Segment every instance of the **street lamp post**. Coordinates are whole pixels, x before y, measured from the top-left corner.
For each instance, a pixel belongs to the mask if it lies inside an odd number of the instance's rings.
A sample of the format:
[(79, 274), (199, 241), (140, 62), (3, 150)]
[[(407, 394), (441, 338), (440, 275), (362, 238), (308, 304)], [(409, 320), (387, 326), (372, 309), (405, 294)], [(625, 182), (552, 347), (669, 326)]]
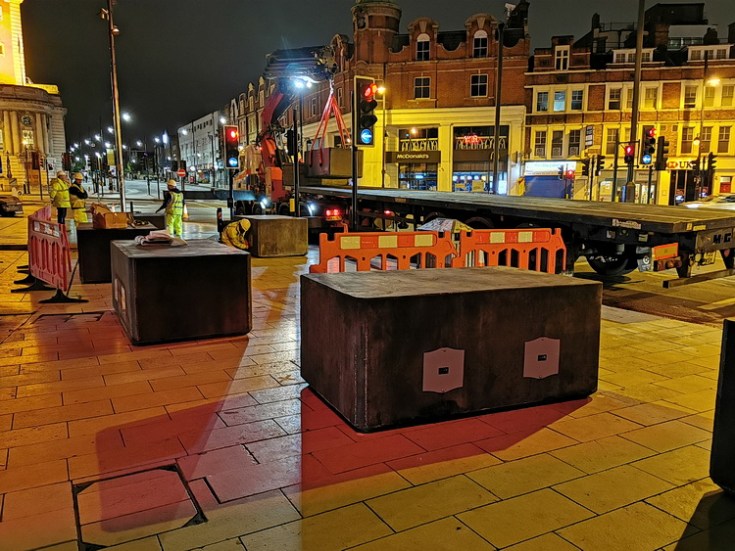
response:
[(382, 108), (382, 129), (381, 152), (381, 187), (385, 189), (386, 173), (386, 165), (385, 161), (386, 149), (386, 140), (388, 135), (387, 131), (386, 108), (386, 95), (387, 91), (386, 87), (383, 85), (376, 89), (381, 96)]
[(141, 142), (139, 139), (137, 142), (138, 147), (143, 146), (144, 150), (144, 159), (146, 175), (147, 187), (149, 197), (150, 195), (150, 178), (148, 158), (147, 151), (147, 138), (143, 138), (145, 139)]
[(125, 192), (123, 168), (121, 127), (119, 101), (119, 93), (115, 44), (115, 37), (120, 33), (119, 29), (115, 26), (113, 16), (113, 0), (107, 0), (107, 9), (102, 9), (100, 15), (103, 20), (107, 20), (108, 26), (109, 43), (111, 59), (111, 76), (113, 107), (113, 117), (115, 132), (116, 154), (116, 170), (120, 195), (120, 200), (121, 210), (125, 212)]

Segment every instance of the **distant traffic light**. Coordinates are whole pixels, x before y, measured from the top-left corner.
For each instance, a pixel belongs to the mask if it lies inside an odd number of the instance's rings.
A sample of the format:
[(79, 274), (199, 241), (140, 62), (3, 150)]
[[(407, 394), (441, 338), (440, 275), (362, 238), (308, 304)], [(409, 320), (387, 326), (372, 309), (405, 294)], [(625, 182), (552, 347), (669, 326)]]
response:
[(708, 155), (708, 161), (707, 168), (710, 173), (710, 174), (714, 174), (716, 167), (716, 155), (714, 155), (711, 151)]
[(355, 118), (356, 122), (355, 137), (355, 145), (360, 146), (375, 146), (375, 139), (374, 126), (378, 119), (374, 112), (377, 105), (375, 97), (378, 87), (373, 78), (356, 76), (355, 79)]
[(591, 161), (590, 159), (586, 159), (581, 161), (582, 167), (582, 175), (586, 177), (589, 177), (590, 173), (590, 167)]
[(559, 165), (558, 170), (558, 178), (559, 180), (563, 180), (565, 176), (565, 166), (563, 165)]
[(239, 169), (239, 134), (237, 126), (233, 125), (224, 125), (223, 128), (224, 134), (225, 164), (226, 168), (233, 169)]
[(624, 161), (627, 165), (633, 163), (635, 156), (635, 145), (631, 143), (626, 145), (624, 149)]
[(690, 166), (692, 170), (696, 172), (700, 170), (700, 163), (699, 158), (690, 161)]
[(599, 176), (601, 173), (605, 168), (605, 156), (599, 155), (596, 160), (596, 166), (595, 171), (594, 171), (596, 176)]
[(296, 139), (296, 133), (293, 128), (289, 128), (286, 132), (286, 142), (287, 152), (289, 156), (295, 156), (297, 149), (296, 144), (297, 146)]
[(668, 161), (669, 143), (663, 136), (659, 136), (657, 142), (657, 147), (655, 169), (661, 171), (666, 170)]
[(571, 169), (568, 169), (565, 174), (565, 178), (568, 180), (574, 180), (575, 178), (575, 170)]

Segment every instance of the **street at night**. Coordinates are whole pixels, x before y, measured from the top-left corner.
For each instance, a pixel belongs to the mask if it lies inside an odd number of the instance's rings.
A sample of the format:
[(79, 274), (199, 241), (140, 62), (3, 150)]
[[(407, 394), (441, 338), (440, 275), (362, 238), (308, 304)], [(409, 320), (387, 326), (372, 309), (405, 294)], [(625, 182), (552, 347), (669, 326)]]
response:
[(730, 551), (735, 545), (735, 15), (731, 0), (659, 3), (650, 0), (542, 2), (371, 0), (253, 3), (236, 0), (6, 0), (0, 3), (0, 551), (572, 551)]

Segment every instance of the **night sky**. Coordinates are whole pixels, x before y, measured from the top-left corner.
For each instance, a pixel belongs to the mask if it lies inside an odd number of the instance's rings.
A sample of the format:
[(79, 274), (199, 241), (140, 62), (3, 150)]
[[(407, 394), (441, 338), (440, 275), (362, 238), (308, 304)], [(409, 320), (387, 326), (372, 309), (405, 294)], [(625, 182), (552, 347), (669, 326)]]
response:
[[(131, 113), (135, 120), (122, 128), (125, 143), (168, 131), (224, 106), (262, 73), (265, 55), (274, 49), (325, 44), (337, 33), (351, 34), (351, 0), (117, 0), (114, 19), (121, 32), (117, 40), (118, 68), (122, 109)], [(107, 5), (106, 0), (25, 0), (22, 6), (28, 76), (35, 82), (58, 84), (67, 110), (67, 139), (75, 141), (99, 131), (101, 119), (104, 128), (112, 123), (107, 23), (99, 19), (99, 10)], [(635, 21), (638, 2), (634, 0), (532, 0), (529, 19), (533, 47), (546, 47), (552, 34), (573, 34), (578, 37), (588, 32), (593, 12), (599, 12), (603, 22)], [(484, 11), (502, 19), (504, 0), (397, 0), (403, 10), (401, 33), (407, 32), (407, 24), (419, 16), (430, 16), (439, 22), (440, 30), (463, 30), (466, 18)], [(727, 25), (735, 21), (734, 0), (708, 0), (706, 14), (711, 23), (718, 24), (721, 37), (727, 37)]]

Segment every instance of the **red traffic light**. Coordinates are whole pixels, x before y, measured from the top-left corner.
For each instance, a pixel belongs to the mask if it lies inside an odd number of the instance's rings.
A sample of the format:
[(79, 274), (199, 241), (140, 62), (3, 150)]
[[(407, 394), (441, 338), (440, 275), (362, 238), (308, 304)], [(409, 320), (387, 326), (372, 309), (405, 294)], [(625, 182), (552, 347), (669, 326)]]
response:
[(365, 87), (363, 91), (363, 98), (368, 101), (372, 101), (376, 95), (378, 87), (376, 83), (373, 82)]
[(655, 139), (656, 137), (656, 129), (655, 127), (651, 127), (647, 130), (646, 134), (648, 138)]
[(624, 150), (626, 156), (630, 156), (634, 155), (635, 151), (635, 146), (631, 144), (627, 145), (626, 145)]

